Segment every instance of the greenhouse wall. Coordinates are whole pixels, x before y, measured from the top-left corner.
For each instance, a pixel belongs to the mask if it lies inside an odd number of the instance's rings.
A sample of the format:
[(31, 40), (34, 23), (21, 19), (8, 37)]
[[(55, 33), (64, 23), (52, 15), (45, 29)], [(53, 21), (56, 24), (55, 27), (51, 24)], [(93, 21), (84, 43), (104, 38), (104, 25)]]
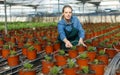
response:
[[(115, 23), (116, 22), (120, 22), (120, 15), (116, 16), (117, 15), (110, 15), (106, 16), (78, 16), (78, 17), (82, 24), (83, 23), (85, 22), (86, 23), (90, 22), (94, 23), (105, 22), (110, 22)], [(24, 22), (28, 21), (37, 22), (58, 22), (59, 19), (60, 21), (60, 17), (7, 17), (7, 21), (10, 22), (19, 22), (17, 21)], [(5, 17), (0, 17), (0, 22), (4, 22), (5, 21)]]

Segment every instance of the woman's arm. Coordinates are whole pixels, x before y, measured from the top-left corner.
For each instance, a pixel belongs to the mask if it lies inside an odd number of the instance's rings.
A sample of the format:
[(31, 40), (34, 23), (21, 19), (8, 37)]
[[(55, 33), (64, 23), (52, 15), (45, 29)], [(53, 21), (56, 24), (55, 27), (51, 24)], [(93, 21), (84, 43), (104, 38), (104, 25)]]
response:
[(72, 45), (68, 39), (66, 38), (64, 30), (64, 26), (62, 24), (58, 23), (58, 32), (60, 36), (60, 39), (64, 42), (66, 47), (68, 48), (72, 47)]
[(85, 32), (84, 29), (83, 29), (81, 24), (78, 18), (77, 18), (76, 22), (77, 21), (76, 23), (78, 24), (76, 24), (79, 31), (78, 36), (79, 34), (79, 40), (78, 45), (82, 44), (82, 45), (86, 47), (86, 45), (85, 45), (83, 40), (85, 36)]
[(85, 32), (83, 28), (81, 23), (80, 22), (78, 18), (77, 18), (76, 22), (77, 20), (77, 24), (76, 24), (79, 31), (78, 36), (79, 34), (79, 38), (83, 38), (83, 40), (85, 36)]
[(65, 38), (66, 38), (64, 30), (64, 25), (60, 23), (58, 23), (58, 31), (60, 38), (60, 40), (64, 41), (62, 40)]

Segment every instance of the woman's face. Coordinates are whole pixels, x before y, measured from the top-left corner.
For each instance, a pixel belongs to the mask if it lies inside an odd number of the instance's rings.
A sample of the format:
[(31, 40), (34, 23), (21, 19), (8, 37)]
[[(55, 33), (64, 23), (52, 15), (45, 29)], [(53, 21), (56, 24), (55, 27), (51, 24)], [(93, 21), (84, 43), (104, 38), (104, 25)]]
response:
[(72, 9), (68, 7), (66, 7), (65, 9), (64, 7), (64, 12), (62, 13), (64, 17), (66, 20), (70, 20), (70, 19), (72, 15)]

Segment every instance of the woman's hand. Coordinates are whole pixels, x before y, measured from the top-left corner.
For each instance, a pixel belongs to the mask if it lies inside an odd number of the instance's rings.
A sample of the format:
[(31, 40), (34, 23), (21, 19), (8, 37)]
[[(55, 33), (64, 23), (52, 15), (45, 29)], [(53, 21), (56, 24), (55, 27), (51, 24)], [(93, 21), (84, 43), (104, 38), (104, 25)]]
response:
[(82, 38), (80, 38), (78, 44), (79, 45), (81, 44), (86, 47), (88, 46), (84, 43)]
[(69, 42), (71, 41), (67, 41), (65, 44), (65, 45), (67, 48), (71, 48), (73, 45)]
[(73, 46), (70, 41), (65, 38), (63, 41), (64, 41), (66, 48), (71, 48)]

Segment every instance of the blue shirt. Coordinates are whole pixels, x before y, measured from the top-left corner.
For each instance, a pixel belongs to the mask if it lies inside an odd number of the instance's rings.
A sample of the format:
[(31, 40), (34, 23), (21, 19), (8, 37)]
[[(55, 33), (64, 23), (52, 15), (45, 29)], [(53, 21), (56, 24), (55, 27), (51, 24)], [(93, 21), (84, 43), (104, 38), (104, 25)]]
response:
[(72, 23), (74, 27), (75, 28), (79, 30), (78, 36), (79, 34), (79, 38), (84, 38), (85, 36), (85, 34), (84, 29), (83, 29), (81, 24), (79, 20), (76, 16), (72, 16), (70, 20), (70, 23), (68, 25), (67, 22), (63, 19), (61, 19), (58, 23), (58, 32), (60, 36), (61, 41), (62, 40), (65, 38), (66, 38), (65, 32), (64, 29), (68, 30), (66, 31), (71, 31), (72, 29)]

